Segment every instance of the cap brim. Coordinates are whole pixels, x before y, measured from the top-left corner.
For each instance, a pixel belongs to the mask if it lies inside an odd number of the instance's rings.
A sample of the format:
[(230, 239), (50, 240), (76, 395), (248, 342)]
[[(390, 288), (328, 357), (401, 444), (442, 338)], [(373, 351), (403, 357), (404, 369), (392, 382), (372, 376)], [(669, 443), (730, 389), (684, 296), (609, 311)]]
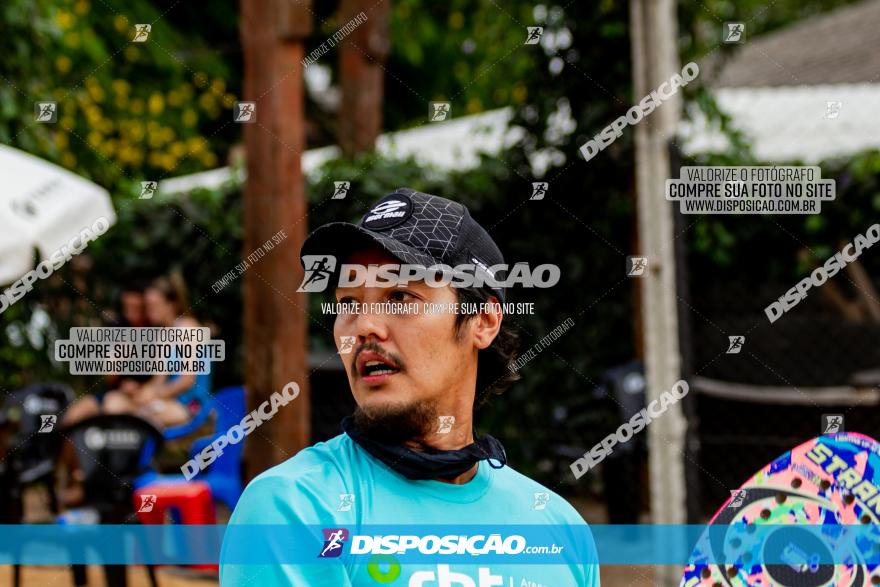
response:
[(349, 255), (358, 250), (377, 246), (404, 263), (415, 264), (428, 267), (439, 262), (429, 255), (415, 248), (385, 236), (381, 233), (368, 230), (352, 223), (340, 222), (333, 222), (319, 227), (308, 236), (302, 246), (300, 256), (301, 264), (305, 255), (333, 255), (339, 263), (344, 262)]

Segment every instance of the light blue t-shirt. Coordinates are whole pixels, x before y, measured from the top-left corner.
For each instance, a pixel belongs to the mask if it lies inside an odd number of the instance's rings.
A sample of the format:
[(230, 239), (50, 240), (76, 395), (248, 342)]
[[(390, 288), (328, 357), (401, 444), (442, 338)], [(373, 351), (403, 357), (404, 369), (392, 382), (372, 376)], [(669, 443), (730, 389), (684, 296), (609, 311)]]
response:
[[(536, 525), (559, 527), (563, 532), (574, 527), (582, 537), (586, 535), (591, 557), (579, 559), (596, 562), (595, 547), (585, 521), (566, 500), (507, 466), (496, 469), (481, 460), (475, 477), (463, 485), (406, 479), (362, 449), (346, 433), (297, 453), (295, 457), (262, 473), (247, 486), (230, 520), (230, 525), (318, 525), (329, 528), (382, 524), (401, 525), (449, 525), (453, 524)], [(256, 586), (361, 587), (479, 587), (599, 587), (599, 564), (538, 564), (495, 562), (472, 564), (447, 563), (438, 555), (435, 564), (407, 563), (399, 565), (400, 574), (378, 574), (366, 564), (340, 561), (336, 564), (226, 564), (228, 544), (224, 543), (221, 559), (220, 587)]]

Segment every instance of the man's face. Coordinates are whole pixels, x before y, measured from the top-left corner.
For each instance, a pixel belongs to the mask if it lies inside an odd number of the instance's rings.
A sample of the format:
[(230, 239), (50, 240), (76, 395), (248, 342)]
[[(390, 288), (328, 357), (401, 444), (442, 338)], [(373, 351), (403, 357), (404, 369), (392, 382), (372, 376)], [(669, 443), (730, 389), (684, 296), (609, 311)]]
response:
[[(423, 282), (411, 282), (405, 286), (381, 287), (340, 287), (335, 290), (338, 303), (358, 303), (361, 307), (358, 313), (337, 315), (334, 328), (335, 343), (340, 346), (342, 336), (356, 337), (351, 354), (342, 355), (353, 394), (359, 407), (368, 417), (380, 417), (409, 412), (420, 412), (418, 420), (436, 420), (435, 416), (457, 413), (462, 401), (470, 406), (473, 402), (478, 350), (488, 345), (483, 343), (485, 336), (477, 334), (481, 321), (476, 319), (465, 322), (456, 336), (455, 314), (448, 312), (425, 312), (422, 304), (449, 305), (457, 302), (457, 296), (450, 286), (432, 288)], [(397, 264), (401, 262), (380, 249), (367, 249), (353, 254), (344, 262), (365, 265)], [(379, 304), (389, 306), (418, 305), (418, 313), (395, 314), (374, 311)]]
[(121, 303), (122, 313), (127, 323), (133, 326), (146, 326), (146, 317), (144, 296), (141, 292), (135, 291), (124, 291), (121, 296)]
[(175, 305), (167, 300), (163, 294), (159, 290), (152, 288), (148, 288), (144, 294), (147, 318), (151, 326), (171, 326), (176, 318), (175, 309)]

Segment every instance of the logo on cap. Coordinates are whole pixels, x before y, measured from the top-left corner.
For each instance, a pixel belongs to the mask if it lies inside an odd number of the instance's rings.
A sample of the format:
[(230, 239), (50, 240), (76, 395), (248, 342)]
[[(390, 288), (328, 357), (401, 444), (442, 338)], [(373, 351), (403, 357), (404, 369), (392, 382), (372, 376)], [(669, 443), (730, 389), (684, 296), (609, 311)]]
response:
[(412, 202), (407, 196), (399, 195), (394, 195), (392, 198), (386, 199), (376, 205), (367, 213), (362, 222), (363, 226), (370, 229), (384, 229), (399, 225), (406, 221), (412, 215)]

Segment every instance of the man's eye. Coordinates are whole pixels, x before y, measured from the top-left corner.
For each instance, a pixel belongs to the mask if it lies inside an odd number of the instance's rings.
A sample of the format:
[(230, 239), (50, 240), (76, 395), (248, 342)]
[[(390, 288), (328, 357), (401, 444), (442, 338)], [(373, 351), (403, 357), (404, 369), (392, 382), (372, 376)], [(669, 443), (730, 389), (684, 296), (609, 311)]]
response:
[(413, 298), (412, 295), (404, 291), (396, 290), (389, 295), (389, 300), (395, 302), (405, 302)]

